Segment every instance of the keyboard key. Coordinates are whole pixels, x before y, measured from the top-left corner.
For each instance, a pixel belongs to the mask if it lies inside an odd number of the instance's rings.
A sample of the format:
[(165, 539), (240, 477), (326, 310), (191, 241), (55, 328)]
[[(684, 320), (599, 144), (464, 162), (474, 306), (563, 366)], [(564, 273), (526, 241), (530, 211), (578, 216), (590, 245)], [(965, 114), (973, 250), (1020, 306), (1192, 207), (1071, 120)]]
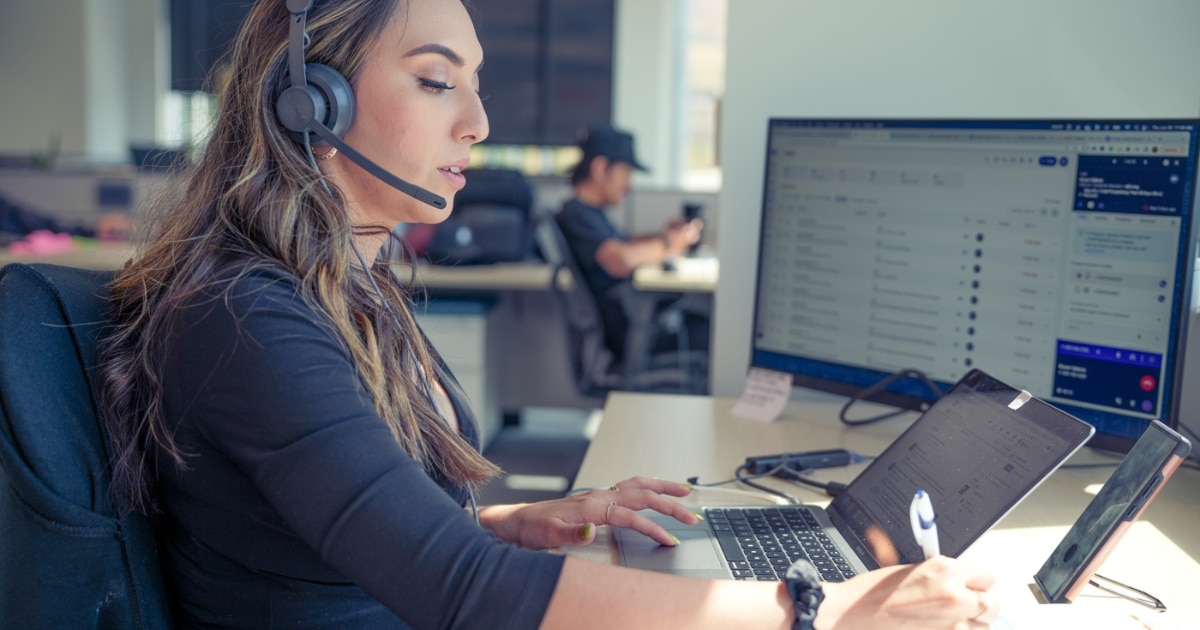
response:
[(708, 509), (706, 513), (729, 564), (735, 579), (751, 579), (765, 581), (778, 580), (792, 563), (800, 559), (809, 559), (825, 581), (841, 581), (855, 573), (826, 532), (822, 530), (816, 517), (805, 507), (791, 506), (776, 508), (750, 509)]

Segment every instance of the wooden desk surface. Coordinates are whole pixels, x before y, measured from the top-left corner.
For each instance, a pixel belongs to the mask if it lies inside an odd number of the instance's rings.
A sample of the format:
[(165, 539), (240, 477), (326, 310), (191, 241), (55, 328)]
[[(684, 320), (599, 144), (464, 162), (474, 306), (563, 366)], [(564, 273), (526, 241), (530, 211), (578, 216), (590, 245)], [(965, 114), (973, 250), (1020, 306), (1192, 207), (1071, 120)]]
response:
[(664, 270), (661, 265), (645, 265), (636, 269), (633, 276), (633, 287), (640, 291), (651, 291), (693, 293), (711, 293), (715, 290), (719, 276), (719, 264), (717, 258), (709, 256), (691, 258), (680, 258), (673, 261), (676, 268), (671, 271)]
[[(554, 266), (541, 262), (515, 262), (484, 265), (447, 266), (422, 264), (417, 267), (417, 281), (427, 288), (436, 289), (519, 291), (549, 290), (555, 281), (560, 288), (570, 288), (571, 277), (565, 273), (555, 274)], [(719, 269), (716, 257), (680, 258), (677, 271), (663, 271), (660, 266), (646, 266), (635, 271), (634, 288), (647, 291), (711, 293), (716, 287)], [(55, 264), (93, 269), (117, 269), (133, 255), (133, 246), (127, 243), (89, 243), (72, 251), (51, 255), (14, 255), (5, 250), (0, 250), (0, 265), (14, 262)], [(409, 276), (410, 264), (398, 263), (392, 266), (398, 277), (404, 279)]]
[[(569, 288), (571, 280), (568, 273), (560, 273), (555, 276), (555, 267), (543, 262), (515, 262), (483, 265), (471, 265), (449, 266), (420, 264), (417, 268), (416, 281), (426, 288), (443, 289), (526, 291), (549, 291), (554, 281), (561, 288)], [(395, 263), (392, 270), (402, 281), (408, 279), (411, 266), (403, 263)]]
[[(1165, 615), (1089, 587), (1073, 606), (1036, 606), (1032, 577), (1115, 467), (1116, 459), (1084, 449), (963, 554), (988, 563), (1000, 574), (999, 588), (1006, 610), (1034, 612), (1038, 621), (1067, 609), (1076, 623), (1082, 615), (1133, 615), (1158, 620), (1148, 627), (1195, 627), (1200, 618), (1200, 600), (1193, 591), (1200, 582), (1200, 490), (1200, 470), (1182, 468), (1162, 491), (1103, 566), (1099, 573), (1153, 593), (1168, 605)], [(814, 393), (813, 400), (790, 403), (780, 420), (767, 424), (730, 415), (733, 399), (657, 394), (615, 393), (608, 398), (602, 422), (577, 475), (575, 488), (605, 487), (636, 474), (682, 481), (697, 475), (700, 483), (729, 479), (747, 455), (842, 447), (868, 455), (878, 454), (910, 424), (913, 414), (871, 425), (848, 427), (836, 420), (843, 400)], [(699, 488), (690, 501), (703, 503), (764, 502), (738, 491)], [(807, 503), (828, 504), (828, 497), (806, 487), (772, 480), (769, 484)], [(816, 471), (815, 479), (847, 482), (867, 464)], [(572, 551), (598, 560), (612, 559), (612, 548), (603, 544)], [(1111, 462), (1114, 466), (1075, 468), (1071, 465)], [(854, 411), (865, 415), (871, 412), (865, 406)]]
[[(501, 263), (489, 265), (457, 266), (418, 265), (416, 280), (427, 288), (436, 289), (490, 290), (503, 291), (538, 291), (550, 289), (552, 280), (556, 280), (560, 287), (569, 288), (569, 274), (561, 273), (554, 279), (554, 266), (539, 262)], [(95, 242), (82, 245), (71, 251), (50, 255), (13, 255), (5, 249), (0, 249), (0, 265), (12, 262), (35, 263), (45, 263), (92, 269), (117, 269), (133, 255), (133, 246), (128, 243), (109, 243)], [(408, 279), (409, 265), (395, 264), (394, 269), (400, 279)]]

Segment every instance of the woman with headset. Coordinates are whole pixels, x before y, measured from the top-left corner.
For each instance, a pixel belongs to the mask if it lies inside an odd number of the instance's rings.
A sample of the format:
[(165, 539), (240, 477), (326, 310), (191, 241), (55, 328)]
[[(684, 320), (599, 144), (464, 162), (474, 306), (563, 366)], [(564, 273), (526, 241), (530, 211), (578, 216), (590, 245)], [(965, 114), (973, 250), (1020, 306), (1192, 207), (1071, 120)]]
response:
[(447, 218), (454, 193), (463, 187), (470, 147), (486, 138), (489, 126), (478, 92), (483, 54), (463, 0), (259, 0), (232, 46), (213, 135), (196, 163), (142, 217), (143, 244), (110, 286), (119, 323), (103, 342), (102, 405), (115, 445), (114, 484), (130, 508), (156, 515), (172, 614), (180, 627), (309, 628), (543, 627), (984, 628), (996, 616), (991, 574), (948, 558), (874, 571), (839, 584), (705, 581), (630, 570), (540, 550), (591, 541), (599, 524), (633, 528), (668, 546), (678, 541), (637, 512), (648, 507), (692, 524), (698, 517), (672, 498), (688, 494), (686, 486), (642, 477), (553, 502), (475, 509), (472, 489), (499, 472), (479, 454), (475, 421), (459, 386), (414, 321), (410, 297), (377, 254), (399, 222), (436, 223)]

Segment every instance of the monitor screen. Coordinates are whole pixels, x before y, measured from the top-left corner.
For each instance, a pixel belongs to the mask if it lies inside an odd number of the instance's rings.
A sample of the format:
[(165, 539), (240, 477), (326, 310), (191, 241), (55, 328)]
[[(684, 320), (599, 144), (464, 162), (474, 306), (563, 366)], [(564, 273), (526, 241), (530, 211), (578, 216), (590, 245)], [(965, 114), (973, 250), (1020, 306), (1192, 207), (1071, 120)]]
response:
[[(1198, 120), (873, 120), (775, 119), (769, 120), (751, 365), (793, 374), (795, 385), (854, 396), (893, 373), (917, 370), (945, 389), (976, 366), (1097, 426), (1093, 446), (1126, 451), (1153, 418), (1175, 427), (1194, 259)], [(906, 376), (871, 398), (901, 408), (925, 409), (937, 396), (919, 379)]]

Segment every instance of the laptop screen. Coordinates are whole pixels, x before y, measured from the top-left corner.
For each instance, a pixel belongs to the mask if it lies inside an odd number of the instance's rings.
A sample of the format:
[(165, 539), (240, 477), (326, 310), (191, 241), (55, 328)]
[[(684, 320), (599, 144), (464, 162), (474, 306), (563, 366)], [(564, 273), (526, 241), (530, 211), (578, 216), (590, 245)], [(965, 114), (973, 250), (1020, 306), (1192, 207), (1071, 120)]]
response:
[(867, 531), (876, 526), (894, 545), (902, 562), (921, 561), (923, 552), (914, 539), (908, 517), (910, 503), (917, 489), (924, 489), (931, 496), (935, 510), (942, 554), (956, 557), (999, 520), (1090, 437), (1094, 429), (1090, 425), (981, 372), (973, 370), (884, 451), (836, 497), (828, 510), (836, 523), (840, 518), (859, 541), (851, 540), (853, 546), (873, 538)]

